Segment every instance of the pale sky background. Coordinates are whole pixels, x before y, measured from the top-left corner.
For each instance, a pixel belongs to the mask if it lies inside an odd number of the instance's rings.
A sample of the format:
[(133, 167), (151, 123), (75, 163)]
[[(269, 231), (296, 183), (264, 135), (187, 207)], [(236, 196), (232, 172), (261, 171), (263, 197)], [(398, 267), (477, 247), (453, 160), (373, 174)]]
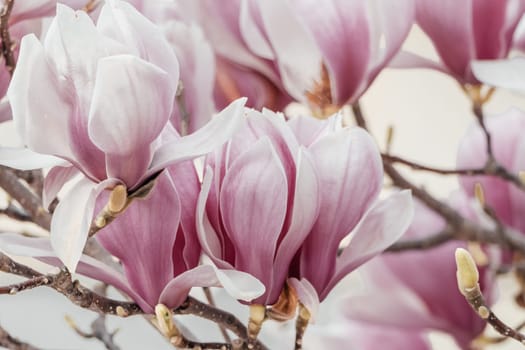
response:
[[(474, 119), (470, 112), (469, 102), (455, 81), (439, 72), (417, 69), (413, 70), (388, 70), (383, 72), (362, 99), (362, 105), (372, 131), (382, 149), (389, 124), (396, 126), (392, 153), (424, 164), (448, 168), (454, 168), (458, 142), (468, 126)], [(64, 320), (64, 315), (71, 315), (83, 330), (88, 331), (90, 322), (96, 318), (96, 314), (76, 307), (61, 295), (47, 288), (39, 288), (13, 296), (0, 295), (0, 324), (12, 334), (41, 348), (57, 350), (104, 349), (102, 345), (96, 341), (82, 339), (71, 330)], [(109, 317), (109, 329), (121, 328), (115, 339), (122, 349), (173, 349), (140, 317), (125, 319)], [(493, 308), (511, 325), (519, 323), (525, 319), (525, 313), (514, 307), (511, 298), (516, 287), (511, 278), (506, 278), (500, 286), (501, 301)], [(457, 180), (453, 177), (435, 176), (422, 172), (408, 174), (439, 197), (446, 197), (451, 190), (457, 187)], [(502, 113), (513, 105), (525, 109), (525, 98), (498, 90), (487, 107), (488, 113)], [(417, 52), (429, 57), (436, 57), (430, 42), (419, 30), (413, 30), (405, 46), (409, 50)], [(456, 349), (447, 337), (432, 335), (436, 349)], [(2, 143), (12, 136), (12, 129), (3, 125), (0, 131)], [(521, 349), (519, 344), (508, 341), (493, 349)], [(0, 286), (15, 282), (16, 278), (0, 273)]]

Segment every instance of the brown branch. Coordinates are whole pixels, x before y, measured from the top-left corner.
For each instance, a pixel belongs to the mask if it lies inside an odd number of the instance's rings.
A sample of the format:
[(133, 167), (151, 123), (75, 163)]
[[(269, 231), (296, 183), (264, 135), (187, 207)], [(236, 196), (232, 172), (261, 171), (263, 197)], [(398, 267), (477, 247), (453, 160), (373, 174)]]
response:
[(32, 222), (32, 218), (23, 211), (9, 201), (7, 207), (2, 209), (0, 209), (0, 215), (4, 215), (12, 219), (23, 222)]
[(473, 105), (472, 109), (475, 116), (485, 136), (486, 142), (486, 147), (488, 159), (487, 163), (494, 159), (493, 151), (492, 146), (491, 134), (490, 133), (486, 126), (483, 113), (482, 107), (483, 107), (482, 103), (475, 101), (473, 101)]
[(447, 229), (432, 235), (423, 238), (406, 240), (401, 240), (393, 244), (388, 248), (387, 248), (386, 252), (402, 252), (408, 250), (424, 250), (433, 248), (454, 239), (454, 234), (450, 228)]
[(71, 275), (66, 268), (62, 268), (60, 272), (56, 274), (43, 275), (37, 271), (30, 268), (13, 260), (4, 254), (0, 253), (0, 271), (22, 276), (31, 279), (21, 283), (8, 286), (3, 288), (3, 291), (10, 294), (44, 285), (54, 289), (65, 296), (75, 304), (83, 308), (91, 310), (100, 313), (116, 315), (123, 317), (140, 314), (144, 313), (136, 303), (120, 301), (107, 298), (96, 293), (83, 286), (77, 281), (73, 281)]
[(413, 169), (431, 172), (442, 175), (480, 176), (493, 176), (498, 177), (510, 182), (519, 188), (525, 191), (525, 183), (521, 180), (519, 176), (510, 172), (503, 166), (499, 164), (494, 160), (489, 161), (482, 168), (460, 169), (443, 169), (424, 165), (395, 156), (388, 154), (381, 154), (383, 161), (391, 163), (399, 163), (408, 166)]
[(33, 220), (33, 222), (45, 229), (49, 231), (51, 220), (51, 216), (43, 207), (40, 198), (36, 195), (25, 185), (19, 180), (14, 171), (6, 167), (0, 166), (0, 186), (25, 209), (27, 213)]
[[(505, 244), (511, 249), (525, 254), (525, 237), (521, 234), (510, 228), (499, 227), (495, 230), (487, 229), (476, 223), (466, 219), (453, 208), (435, 198), (425, 190), (413, 184), (400, 174), (390, 162), (386, 161), (383, 164), (385, 172), (391, 179), (394, 185), (400, 188), (411, 190), (412, 194), (427, 206), (447, 221), (450, 226), (454, 239), (469, 241), (476, 241), (482, 243)], [(357, 123), (360, 127), (367, 128), (366, 121), (358, 102), (352, 106), (355, 117)]]
[[(209, 287), (203, 287), (203, 292), (209, 305), (216, 307), (216, 305), (211, 291)], [(218, 325), (220, 331), (223, 338), (226, 342), (231, 343), (231, 339), (225, 328), (221, 325)]]
[(1, 45), (2, 55), (4, 59), (6, 68), (11, 76), (15, 70), (16, 63), (13, 52), (13, 45), (10, 34), (9, 29), (9, 20), (14, 3), (14, 0), (5, 0), (4, 5), (0, 14), (0, 29)]
[(5, 329), (0, 326), (0, 347), (4, 347), (11, 350), (37, 350), (39, 349), (27, 343), (25, 343), (15, 338), (8, 333)]
[[(201, 302), (194, 298), (189, 296), (184, 303), (174, 310), (173, 309), (174, 314), (185, 315), (194, 315), (211, 321), (231, 331), (246, 343), (248, 338), (248, 332), (246, 327), (232, 314)], [(257, 341), (253, 349), (267, 349), (264, 345), (258, 341)]]

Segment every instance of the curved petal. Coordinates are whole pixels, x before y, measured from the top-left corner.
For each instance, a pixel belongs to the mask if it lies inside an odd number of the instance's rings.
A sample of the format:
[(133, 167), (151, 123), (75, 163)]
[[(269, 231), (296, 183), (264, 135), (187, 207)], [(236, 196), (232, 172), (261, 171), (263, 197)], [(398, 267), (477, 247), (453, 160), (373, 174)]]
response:
[(320, 198), (320, 208), (317, 220), (302, 248), (301, 265), (301, 273), (321, 292), (335, 270), (335, 259), (339, 245), (342, 239), (351, 232), (372, 203), (376, 199), (382, 184), (382, 166), (378, 150), (372, 138), (363, 130), (359, 128), (352, 128), (329, 134), (321, 138), (310, 147), (322, 191)]
[(169, 88), (169, 76), (158, 67), (136, 57), (128, 55), (116, 55), (99, 60), (94, 91), (90, 110), (88, 127), (90, 136), (94, 143), (106, 153), (122, 155), (128, 155), (139, 148), (147, 147), (157, 138), (169, 119), (173, 104), (175, 91)]
[[(295, 182), (295, 193), (293, 194), (292, 211), (290, 215), (291, 221), (288, 230), (283, 236), (275, 255), (275, 262), (276, 270), (274, 273), (274, 283), (281, 284), (288, 273), (290, 263), (300, 247), (310, 232), (317, 218), (319, 210), (319, 192), (320, 190), (316, 173), (312, 161), (304, 148), (299, 151), (297, 159), (297, 172)], [(278, 295), (271, 295), (270, 299), (278, 298)], [(272, 293), (279, 293), (280, 291), (276, 289)]]
[(37, 153), (25, 148), (20, 148), (0, 147), (0, 164), (13, 168), (21, 170), (30, 170), (55, 166), (67, 166), (67, 161), (53, 156)]
[[(277, 242), (282, 231), (287, 208), (288, 186), (283, 167), (268, 138), (264, 137), (258, 141), (232, 164), (224, 178), (221, 190), (220, 199), (221, 212), (225, 229), (236, 250), (235, 267), (240, 270), (251, 273), (265, 284), (268, 294), (271, 287), (274, 268), (283, 268), (274, 266), (274, 258), (277, 246)], [(283, 286), (276, 286), (280, 291)]]
[(268, 39), (274, 50), (283, 83), (289, 93), (297, 100), (304, 100), (304, 93), (312, 87), (314, 82), (318, 80), (320, 75), (322, 58), (318, 47), (313, 37), (305, 29), (295, 14), (293, 9), (286, 1), (276, 0), (258, 0), (259, 9)]
[[(72, 108), (64, 94), (58, 81), (56, 72), (49, 64), (44, 49), (36, 37), (32, 33), (22, 39), (18, 64), (18, 69), (15, 70), (7, 95), (10, 101), (15, 124), (22, 138), (29, 148), (39, 153), (55, 155), (71, 159), (72, 155), (70, 147), (71, 142), (68, 131), (69, 125), (68, 118), (72, 112)], [(46, 130), (45, 134), (41, 130)]]
[(507, 60), (497, 60), (475, 61), (472, 64), (472, 70), (477, 79), (488, 85), (509, 89), (521, 93), (525, 93), (525, 58), (521, 57), (517, 57)]
[[(356, 92), (366, 75), (371, 52), (370, 45), (371, 37), (367, 15), (367, 2), (363, 1), (332, 0), (324, 2), (322, 7), (316, 0), (292, 0), (294, 11), (298, 13), (303, 24), (315, 39), (323, 55), (323, 62), (327, 67), (331, 80), (333, 102), (339, 105), (344, 104)], [(309, 55), (305, 51), (302, 55)], [(316, 66), (320, 70), (320, 63)]]
[(349, 244), (343, 251), (341, 255), (337, 260), (336, 271), (334, 275), (320, 295), (322, 301), (336, 283), (349, 273), (364, 263), (380, 253), (401, 237), (409, 226), (412, 220), (414, 213), (414, 208), (410, 191), (405, 190), (392, 195), (385, 200), (379, 202), (370, 209), (365, 215), (359, 224), (351, 234), (351, 240)]
[(81, 178), (60, 201), (55, 210), (51, 224), (51, 244), (56, 254), (64, 264), (71, 272), (75, 272), (76, 267), (80, 259), (86, 241), (94, 210), (95, 201), (101, 191), (106, 187), (117, 182), (112, 179), (96, 184), (85, 178)]
[[(140, 294), (151, 305), (156, 305), (160, 294), (164, 288), (174, 276), (173, 250), (180, 222), (181, 210), (179, 196), (168, 174), (163, 172), (158, 178), (154, 187), (147, 198), (133, 201), (126, 210), (107, 226), (97, 233), (97, 238), (104, 248), (113, 255), (121, 260), (127, 279), (132, 288)], [(183, 260), (175, 263), (184, 265)]]
[(217, 233), (211, 224), (206, 211), (206, 204), (212, 183), (213, 179), (213, 170), (208, 166), (205, 172), (197, 204), (197, 215), (196, 220), (198, 237), (204, 251), (214, 262), (216, 264), (222, 267), (222, 252), (221, 241), (217, 235)]
[(287, 281), (295, 291), (300, 302), (307, 308), (310, 313), (311, 318), (311, 322), (314, 323), (318, 312), (320, 301), (317, 292), (313, 286), (309, 283), (307, 279), (302, 278), (301, 281), (295, 278), (291, 278)]
[(75, 167), (71, 166), (66, 167), (60, 166), (55, 166), (48, 172), (44, 180), (44, 186), (42, 195), (43, 203), (44, 208), (48, 208), (51, 203), (56, 197), (59, 191), (61, 190), (65, 183), (72, 179), (76, 175), (80, 173)]
[(97, 29), (103, 34), (125, 44), (129, 48), (133, 48), (134, 54), (158, 67), (167, 73), (169, 77), (167, 80), (167, 90), (174, 93), (176, 89), (179, 79), (179, 67), (178, 60), (160, 28), (135, 9), (132, 5), (124, 1), (109, 0), (102, 9), (97, 24)]
[(244, 120), (244, 105), (246, 102), (246, 98), (240, 98), (232, 103), (217, 115), (206, 125), (194, 133), (176, 140), (167, 143), (159, 147), (155, 152), (150, 169), (147, 174), (152, 174), (165, 167), (178, 161), (194, 158), (209, 153), (226, 142), (240, 127)]

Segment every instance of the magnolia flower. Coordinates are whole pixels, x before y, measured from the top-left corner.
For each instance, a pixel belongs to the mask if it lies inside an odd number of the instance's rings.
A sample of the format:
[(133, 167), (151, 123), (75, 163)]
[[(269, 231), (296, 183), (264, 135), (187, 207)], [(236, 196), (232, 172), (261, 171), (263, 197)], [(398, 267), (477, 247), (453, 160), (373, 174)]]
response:
[[(482, 0), (468, 0), (459, 2), (452, 0), (435, 1), (431, 0), (419, 0), (417, 4), (417, 23), (431, 39), (442, 61), (438, 68), (449, 74), (463, 84), (478, 84), (479, 82), (473, 74), (471, 64), (475, 60), (490, 60), (506, 58), (512, 46), (513, 34), (522, 16), (525, 12), (525, 1), (519, 0), (486, 1)], [(425, 63), (414, 60), (413, 65), (425, 65)]]
[[(240, 22), (244, 5), (243, 0), (233, 0), (226, 2), (220, 2), (213, 0), (205, 0), (201, 1), (178, 1), (187, 17), (189, 12), (203, 29), (213, 49), (216, 56), (215, 103), (218, 108), (222, 108), (235, 99), (244, 96), (248, 97), (248, 106), (258, 109), (265, 107), (274, 110), (281, 110), (292, 100), (284, 90), (278, 71), (273, 62), (262, 57), (258, 57), (257, 52), (252, 52), (250, 43), (246, 42), (242, 32), (246, 23)], [(253, 27), (256, 23), (247, 23), (247, 27)]]
[[(374, 259), (360, 270), (367, 286), (365, 294), (348, 297), (344, 300), (344, 312), (347, 318), (363, 326), (370, 325), (381, 328), (396, 329), (400, 332), (422, 333), (430, 329), (440, 330), (451, 334), (462, 349), (470, 348), (470, 343), (483, 332), (487, 322), (480, 318), (470, 306), (458, 289), (454, 254), (456, 247), (464, 247), (465, 243), (453, 241), (429, 250), (386, 253)], [(445, 228), (446, 224), (443, 219), (420, 203), (416, 202), (414, 220), (403, 237), (407, 239), (415, 239), (434, 234)], [(480, 279), (483, 292), (489, 303), (493, 298), (493, 280), (488, 268), (481, 267), (480, 272)], [(464, 195), (459, 194), (453, 201), (453, 206), (468, 216), (472, 215)]]
[(525, 93), (525, 57), (514, 57), (516, 58), (501, 60), (486, 60), (474, 61), (472, 64), (472, 71), (476, 78), (482, 83), (496, 87), (508, 89), (522, 94)]
[(407, 0), (389, 2), (360, 0), (331, 0), (322, 2), (297, 0), (245, 0), (241, 2), (240, 19), (240, 30), (246, 43), (253, 52), (262, 58), (273, 61), (278, 68), (281, 79), (288, 93), (298, 101), (307, 101), (326, 115), (335, 107), (354, 102), (359, 98), (399, 49), (412, 25), (415, 10), (413, 1)]
[(61, 200), (55, 211), (51, 225), (52, 244), (64, 264), (73, 271), (80, 256), (92, 217), (96, 197), (103, 190), (121, 183), (129, 190), (137, 188), (147, 178), (172, 163), (204, 154), (225, 141), (240, 121), (243, 101), (235, 102), (211, 123), (190, 136), (180, 138), (169, 123), (179, 77), (177, 60), (170, 45), (158, 28), (127, 3), (116, 0), (108, 0), (101, 10), (96, 26), (85, 12), (59, 5), (43, 44), (33, 35), (26, 36), (22, 41), (18, 66), (8, 92), (13, 112), (14, 121), (27, 149), (0, 149), (0, 163), (10, 166), (24, 169), (55, 165), (46, 178), (44, 197), (46, 206), (54, 197), (63, 184), (80, 172), (83, 176)]
[[(247, 274), (235, 271), (221, 270), (209, 265), (198, 265), (201, 251), (195, 232), (195, 205), (199, 191), (199, 183), (192, 161), (187, 161), (167, 168), (157, 179), (157, 184), (147, 198), (138, 200), (97, 235), (98, 242), (122, 263), (123, 274), (100, 261), (84, 256), (80, 260), (77, 272), (99, 281), (113, 285), (128, 295), (147, 313), (154, 313), (155, 306), (160, 303), (172, 308), (178, 307), (186, 298), (192, 287), (217, 286), (224, 286), (230, 294), (241, 300), (248, 301), (261, 294), (264, 288), (257, 280)], [(0, 247), (9, 253), (32, 256), (51, 264), (60, 264), (59, 260), (54, 258), (47, 239), (25, 238), (18, 235), (2, 234), (0, 238)]]
[[(291, 282), (303, 302), (314, 308), (317, 294), (322, 300), (340, 279), (363, 263), (383, 250), (399, 237), (410, 221), (412, 213), (411, 198), (408, 192), (400, 193), (374, 205), (382, 182), (382, 168), (378, 151), (370, 136), (360, 128), (341, 128), (337, 117), (323, 122), (308, 118), (295, 119), (286, 124), (283, 116), (266, 110), (261, 113), (248, 109), (247, 124), (225, 146), (206, 158), (206, 170), (197, 207), (197, 229), (204, 252), (221, 268), (231, 268), (250, 273), (265, 285), (267, 291), (253, 302), (264, 305), (273, 305), (277, 300), (288, 277), (304, 278), (301, 282), (293, 278)], [(337, 252), (340, 241), (351, 232), (352, 241), (338, 259)]]
[[(494, 210), (499, 220), (506, 225), (525, 234), (525, 218), (523, 214), (525, 210), (525, 193), (513, 184), (498, 177), (486, 176), (465, 176), (460, 178), (460, 183), (466, 193), (473, 197), (475, 184), (479, 183), (482, 187), (486, 204)], [(517, 174), (525, 170), (525, 140), (523, 136), (525, 132), (525, 112), (513, 108), (502, 115), (486, 118), (485, 123), (491, 135), (493, 152), (495, 159), (510, 171)], [(462, 140), (459, 147), (457, 163), (457, 168), (476, 168), (483, 167), (487, 159), (485, 135), (479, 125), (475, 124), (471, 126)]]
[[(340, 280), (361, 265), (380, 253), (398, 239), (404, 232), (412, 220), (413, 208), (410, 191), (403, 191), (394, 194), (382, 201), (378, 201), (378, 195), (382, 186), (383, 178), (382, 166), (378, 150), (370, 136), (360, 128), (331, 129), (328, 125), (306, 117), (290, 120), (290, 125), (301, 145), (312, 158), (320, 190), (317, 199), (319, 211), (290, 268), (291, 283), (297, 291), (302, 302), (314, 313), (317, 308), (317, 298), (322, 302)], [(351, 240), (339, 253), (342, 240), (347, 237)]]

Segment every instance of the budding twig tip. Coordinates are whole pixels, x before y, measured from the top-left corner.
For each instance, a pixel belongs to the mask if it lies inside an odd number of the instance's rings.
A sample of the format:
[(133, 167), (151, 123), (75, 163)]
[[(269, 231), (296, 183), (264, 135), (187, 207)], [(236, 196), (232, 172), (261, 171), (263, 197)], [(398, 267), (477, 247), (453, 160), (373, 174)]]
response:
[(479, 273), (473, 258), (468, 251), (462, 248), (457, 248), (455, 252), (455, 257), (457, 269), (457, 276), (458, 286), (462, 294), (477, 287), (479, 279)]
[(481, 183), (477, 182), (474, 186), (474, 191), (475, 197), (478, 201), (482, 207), (484, 207), (486, 203), (485, 198), (484, 191), (482, 186)]
[(108, 210), (113, 213), (118, 213), (123, 210), (127, 203), (127, 190), (125, 186), (121, 184), (115, 186), (111, 192), (108, 203)]

